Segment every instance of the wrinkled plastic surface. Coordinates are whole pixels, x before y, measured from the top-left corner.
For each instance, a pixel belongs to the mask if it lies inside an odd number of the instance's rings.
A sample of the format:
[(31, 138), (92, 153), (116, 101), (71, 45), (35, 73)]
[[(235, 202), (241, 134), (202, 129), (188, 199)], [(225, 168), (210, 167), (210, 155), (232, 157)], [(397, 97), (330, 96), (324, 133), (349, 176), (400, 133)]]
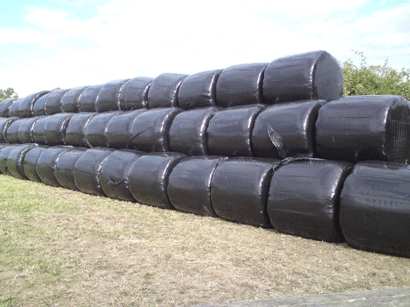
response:
[(35, 123), (32, 130), (32, 136), (35, 143), (46, 145), (46, 134), (45, 129), (47, 122), (50, 118), (50, 116), (45, 116), (43, 117), (42, 117), (37, 121)]
[(9, 112), (9, 116), (13, 116), (22, 118), (25, 117), (31, 117), (33, 114), (33, 107), (36, 101), (42, 96), (48, 93), (50, 91), (41, 91), (16, 100), (13, 103), (10, 107)]
[(129, 80), (124, 86), (119, 96), (120, 106), (121, 110), (131, 110), (145, 108), (147, 107), (148, 97), (148, 92), (154, 79), (147, 77), (138, 77)]
[(41, 180), (37, 173), (37, 162), (40, 156), (48, 147), (46, 146), (37, 146), (28, 151), (24, 157), (23, 164), (23, 170), (26, 177), (31, 180), (37, 182), (41, 182)]
[(374, 161), (364, 161), (356, 164), (352, 173), (346, 179), (341, 195), (340, 221), (343, 233), (349, 246), (363, 250), (405, 257), (410, 257), (410, 166), (397, 163)]
[(130, 131), (131, 135), (131, 147), (137, 150), (148, 152), (164, 152), (169, 151), (169, 130), (175, 116), (182, 111), (182, 109), (176, 108), (160, 108), (158, 109), (151, 110), (142, 113), (137, 116), (131, 125)]
[(316, 100), (314, 101), (307, 101), (288, 103), (283, 103), (270, 106), (266, 108), (257, 116), (252, 134), (252, 146), (255, 156), (261, 157), (282, 159), (286, 157), (297, 157), (301, 156), (314, 157), (315, 147), (314, 139), (315, 137), (315, 123), (319, 108), (324, 104), (325, 100)]
[(294, 55), (275, 60), (268, 65), (264, 73), (263, 90), (264, 101), (267, 105), (281, 102), (312, 99), (322, 99), (328, 101), (341, 98), (343, 90), (343, 74), (341, 69), (336, 60), (330, 54), (325, 51), (316, 51), (307, 53)]
[(9, 111), (10, 107), (16, 99), (17, 98), (7, 98), (9, 99), (5, 99), (0, 102), (0, 117), (8, 117), (9, 115)]
[(62, 106), (62, 99), (68, 91), (68, 89), (58, 89), (49, 93), (45, 102), (45, 111), (46, 115), (51, 115), (64, 112), (63, 111)]
[(148, 93), (148, 108), (178, 107), (178, 91), (181, 84), (188, 75), (181, 74), (165, 73), (160, 75), (154, 79)]
[(169, 139), (170, 151), (177, 152), (181, 152), (190, 155), (208, 155), (207, 136), (207, 130), (210, 120), (219, 109), (215, 107), (210, 107), (208, 108), (203, 108), (181, 112), (175, 116), (169, 131)]
[(8, 128), (14, 121), (18, 119), (17, 117), (3, 117), (1, 118), (0, 119), (0, 143), (6, 143), (7, 141), (7, 135), (6, 133)]
[(65, 131), (65, 142), (67, 145), (71, 145), (80, 147), (84, 147), (88, 146), (85, 136), (87, 126), (91, 119), (99, 113), (93, 112), (86, 112), (82, 113), (74, 114), (69, 121)]
[(153, 154), (148, 154), (140, 157), (131, 166), (129, 174), (129, 189), (133, 197), (137, 202), (148, 205), (163, 208), (172, 209), (173, 207), (167, 195), (167, 190), (169, 175), (174, 167), (184, 155), (176, 153), (157, 153)]
[(120, 110), (120, 103), (119, 99), (120, 93), (128, 79), (126, 80), (117, 80), (109, 82), (103, 85), (100, 90), (97, 97), (96, 104), (96, 109), (99, 112), (104, 112), (116, 110)]
[(135, 201), (129, 189), (129, 176), (130, 170), (132, 163), (138, 159), (143, 153), (132, 150), (123, 149), (114, 151), (108, 158), (104, 164), (101, 170), (100, 177), (100, 181), (103, 192), (109, 197), (116, 199), (127, 201)]
[(84, 89), (78, 99), (78, 108), (80, 112), (96, 112), (98, 111), (96, 101), (97, 103), (97, 97), (102, 85), (92, 85), (94, 86), (89, 86)]
[(73, 115), (69, 113), (60, 113), (58, 114), (51, 115), (46, 123), (44, 130), (45, 132), (45, 136), (46, 144), (50, 146), (55, 145), (65, 145), (65, 136), (66, 130), (68, 123)]
[(86, 86), (82, 86), (80, 87), (76, 87), (69, 90), (62, 98), (61, 106), (63, 111), (69, 113), (75, 113), (79, 112), (79, 98), (84, 90), (88, 87)]
[(33, 118), (28, 118), (22, 119), (20, 124), (18, 128), (18, 142), (21, 143), (34, 143), (33, 132), (34, 126), (41, 117), (31, 117)]
[(175, 166), (170, 175), (167, 190), (169, 199), (175, 209), (186, 212), (206, 216), (217, 216), (213, 208), (211, 200), (211, 181), (216, 167), (222, 162), (224, 158), (212, 156), (214, 157), (188, 157), (183, 159)]
[(50, 147), (43, 151), (37, 161), (36, 171), (38, 176), (44, 184), (52, 186), (60, 187), (60, 185), (56, 178), (55, 173), (57, 163), (59, 159), (64, 152), (72, 149), (72, 146), (53, 146), (55, 147)]
[(45, 106), (46, 101), (48, 96), (50, 93), (48, 93), (38, 98), (35, 103), (33, 107), (33, 116), (39, 116), (46, 115)]
[(77, 147), (70, 150), (63, 152), (59, 159), (57, 161), (55, 172), (56, 179), (61, 186), (61, 187), (73, 190), (78, 190), (75, 184), (74, 171), (75, 164), (85, 151), (86, 149), (81, 147)]
[(8, 171), (13, 177), (21, 179), (27, 179), (24, 172), (23, 165), (24, 159), (26, 154), (32, 149), (38, 145), (35, 144), (23, 144), (13, 148), (10, 152), (10, 153), (7, 159), (7, 167)]
[(262, 86), (264, 71), (268, 63), (256, 63), (254, 64), (242, 64), (229, 67), (223, 70), (218, 79), (216, 87), (216, 101), (217, 105), (225, 108), (234, 106), (256, 104), (263, 103)]
[(316, 136), (317, 154), (323, 158), (335, 160), (345, 160), (354, 162), (362, 160), (386, 160), (396, 162), (404, 162), (410, 159), (410, 103), (402, 97), (396, 96), (351, 96), (327, 103), (320, 109), (316, 125)]
[(113, 111), (111, 112), (107, 112), (98, 114), (90, 119), (88, 123), (85, 128), (85, 136), (87, 147), (108, 147), (107, 139), (105, 133), (108, 122), (112, 119), (114, 115), (122, 113), (119, 111)]
[(11, 175), (9, 171), (8, 170), (7, 163), (10, 152), (15, 148), (19, 146), (18, 144), (13, 144), (11, 145), (7, 145), (0, 149), (0, 173), (3, 174)]
[(339, 199), (340, 193), (345, 179), (353, 166), (351, 163), (342, 161), (329, 161), (317, 159), (296, 161), (281, 166), (275, 170), (270, 187), (267, 210), (273, 227), (282, 232), (307, 238), (331, 242), (342, 242), (344, 241), (339, 222), (339, 210), (340, 206)]
[(210, 121), (207, 129), (208, 145), (209, 154), (213, 155), (236, 156), (252, 156), (253, 152), (251, 144), (251, 137), (256, 117), (263, 108), (261, 105), (254, 105), (252, 106), (247, 106), (233, 107), (216, 112)]
[(184, 80), (180, 86), (178, 93), (178, 104), (180, 108), (185, 109), (190, 109), (216, 106), (216, 87), (217, 81), (222, 70), (213, 70), (198, 73), (190, 75)]
[(12, 144), (19, 143), (18, 136), (18, 129), (21, 123), (22, 123), (22, 119), (17, 119), (10, 124), (6, 130), (6, 135), (5, 137), (8, 143)]

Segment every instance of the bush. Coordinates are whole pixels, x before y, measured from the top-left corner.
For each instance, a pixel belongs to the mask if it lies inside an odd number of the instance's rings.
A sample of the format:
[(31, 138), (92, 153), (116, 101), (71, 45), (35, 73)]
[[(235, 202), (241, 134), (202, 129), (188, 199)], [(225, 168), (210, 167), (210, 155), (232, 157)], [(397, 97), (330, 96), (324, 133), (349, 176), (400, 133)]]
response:
[(8, 87), (9, 88), (5, 89), (6, 90), (0, 89), (0, 102), (8, 98), (18, 98), (18, 96), (16, 92), (12, 88)]

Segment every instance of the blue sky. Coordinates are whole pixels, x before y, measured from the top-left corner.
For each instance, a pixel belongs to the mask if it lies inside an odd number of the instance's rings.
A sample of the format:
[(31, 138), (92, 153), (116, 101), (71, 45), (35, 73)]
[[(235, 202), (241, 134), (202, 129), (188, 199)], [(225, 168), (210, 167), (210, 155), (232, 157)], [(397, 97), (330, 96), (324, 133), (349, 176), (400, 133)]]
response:
[(305, 1), (247, 0), (209, 0), (205, 1), (179, 0), (102, 0), (50, 0), (42, 1), (17, 0), (3, 2), (0, 17), (0, 88), (13, 87), (21, 97), (37, 91), (104, 83), (112, 80), (143, 76), (153, 77), (165, 72), (184, 73), (189, 74), (206, 70), (223, 68), (237, 64), (260, 62), (269, 62), (279, 57), (315, 50), (326, 50), (342, 63), (350, 58), (358, 64), (360, 60), (351, 50), (364, 51), (368, 64), (381, 65), (389, 57), (389, 65), (397, 69), (410, 68), (410, 1), (379, 1), (357, 0), (333, 1), (314, 0)]

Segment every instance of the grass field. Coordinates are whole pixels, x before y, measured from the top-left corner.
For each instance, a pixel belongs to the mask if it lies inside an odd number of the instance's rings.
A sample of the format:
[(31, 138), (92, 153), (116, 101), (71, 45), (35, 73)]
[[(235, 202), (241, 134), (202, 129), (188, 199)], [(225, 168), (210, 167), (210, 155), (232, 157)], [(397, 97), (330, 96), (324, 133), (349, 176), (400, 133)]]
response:
[(275, 231), (237, 224), (214, 218), (203, 217), (126, 202), (93, 196), (0, 175), (0, 306), (184, 306), (193, 304), (261, 299), (371, 289), (410, 286), (410, 259), (387, 256), (355, 250), (344, 244), (331, 244), (280, 234)]

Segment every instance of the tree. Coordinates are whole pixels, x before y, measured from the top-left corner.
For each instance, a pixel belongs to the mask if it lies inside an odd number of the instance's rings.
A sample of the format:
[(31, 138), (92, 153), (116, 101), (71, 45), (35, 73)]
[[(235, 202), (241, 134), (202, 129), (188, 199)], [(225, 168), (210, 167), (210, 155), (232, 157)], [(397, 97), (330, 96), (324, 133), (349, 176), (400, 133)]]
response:
[(4, 99), (11, 98), (18, 98), (18, 96), (16, 92), (12, 88), (8, 87), (9, 88), (5, 89), (6, 90), (0, 89), (0, 102), (4, 100)]

